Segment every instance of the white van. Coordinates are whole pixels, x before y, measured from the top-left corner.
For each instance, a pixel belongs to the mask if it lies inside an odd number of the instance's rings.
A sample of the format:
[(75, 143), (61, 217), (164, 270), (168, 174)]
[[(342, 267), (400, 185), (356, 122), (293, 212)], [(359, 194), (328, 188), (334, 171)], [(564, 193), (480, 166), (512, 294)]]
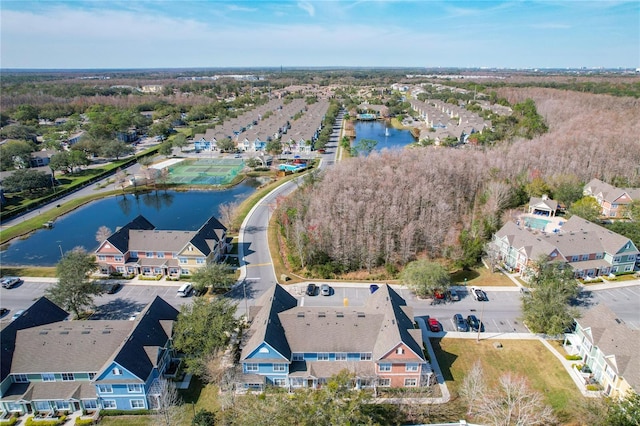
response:
[(177, 295), (181, 297), (188, 297), (192, 290), (192, 284), (190, 283), (184, 283), (177, 291)]

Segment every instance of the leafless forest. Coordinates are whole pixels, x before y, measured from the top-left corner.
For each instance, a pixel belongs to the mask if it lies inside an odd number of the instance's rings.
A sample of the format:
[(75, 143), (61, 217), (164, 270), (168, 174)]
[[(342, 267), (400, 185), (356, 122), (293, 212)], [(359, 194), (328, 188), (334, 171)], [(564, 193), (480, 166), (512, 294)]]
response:
[(538, 88), (517, 89), (506, 88), (499, 93), (513, 103), (532, 98), (549, 125), (549, 133), (532, 140), (519, 140), (486, 150), (433, 148), (408, 149), (400, 152), (385, 152), (342, 162), (325, 173), (316, 184), (308, 186), (283, 203), (285, 208), (280, 209), (280, 222), (290, 247), (290, 260), (303, 268), (309, 263), (331, 263), (344, 270), (368, 269), (385, 264), (401, 265), (420, 256), (436, 258), (455, 250), (460, 232), (468, 228), (476, 216), (497, 217), (508, 192), (513, 185), (526, 183), (533, 176), (540, 176), (547, 180), (570, 175), (584, 182), (594, 177), (609, 181), (615, 178), (637, 186), (639, 182), (640, 154), (640, 100)]

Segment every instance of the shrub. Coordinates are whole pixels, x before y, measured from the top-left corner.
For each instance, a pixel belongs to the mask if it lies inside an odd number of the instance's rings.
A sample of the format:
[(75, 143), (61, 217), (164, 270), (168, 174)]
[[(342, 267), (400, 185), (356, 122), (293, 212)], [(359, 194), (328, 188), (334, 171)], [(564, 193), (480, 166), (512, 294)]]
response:
[[(570, 360), (582, 360), (582, 356), (578, 355), (567, 355), (566, 354), (565, 359)], [(575, 363), (574, 365), (576, 365)]]
[(598, 391), (602, 389), (600, 385), (596, 384), (590, 384), (586, 386), (586, 389), (589, 391)]
[(82, 419), (79, 417), (78, 416), (75, 420), (75, 425), (80, 426), (88, 426), (93, 424), (94, 422), (94, 420), (90, 418), (88, 419)]
[(63, 415), (57, 419), (47, 420), (41, 420), (35, 421), (33, 417), (33, 416), (28, 417), (25, 422), (25, 426), (57, 426), (62, 424), (67, 421), (66, 420), (66, 416)]
[(7, 426), (12, 426), (16, 424), (17, 423), (19, 414), (17, 413), (12, 413), (11, 417), (7, 419), (0, 419), (0, 425)]

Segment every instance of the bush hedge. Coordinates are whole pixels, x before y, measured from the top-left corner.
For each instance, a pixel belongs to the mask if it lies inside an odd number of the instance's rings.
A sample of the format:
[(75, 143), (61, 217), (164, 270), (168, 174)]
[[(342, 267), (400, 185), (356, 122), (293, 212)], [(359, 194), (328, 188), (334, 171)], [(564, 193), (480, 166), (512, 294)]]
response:
[(90, 418), (86, 419), (83, 419), (79, 417), (78, 416), (75, 420), (75, 425), (80, 426), (86, 426), (93, 425), (94, 423), (94, 419)]
[(25, 426), (57, 426), (62, 424), (66, 421), (67, 417), (63, 415), (57, 419), (47, 420), (34, 420), (33, 416), (28, 417), (25, 422)]
[(16, 424), (18, 420), (18, 416), (15, 412), (9, 419), (0, 419), (0, 425), (12, 426)]
[(582, 360), (582, 356), (578, 355), (565, 355), (565, 359), (570, 360)]

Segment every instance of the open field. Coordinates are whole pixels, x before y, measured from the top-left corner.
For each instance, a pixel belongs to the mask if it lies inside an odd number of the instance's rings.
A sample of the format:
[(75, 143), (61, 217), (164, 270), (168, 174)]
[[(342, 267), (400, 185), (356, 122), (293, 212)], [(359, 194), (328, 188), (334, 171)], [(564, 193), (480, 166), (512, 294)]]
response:
[[(458, 393), (466, 374), (479, 359), (489, 386), (495, 385), (502, 374), (508, 372), (527, 377), (531, 387), (543, 394), (547, 404), (553, 407), (555, 413), (563, 423), (580, 422), (582, 415), (580, 408), (585, 399), (579, 391), (559, 361), (537, 340), (509, 340), (499, 341), (504, 346), (499, 349), (493, 346), (499, 340), (487, 340), (449, 339), (431, 339), (443, 375), (454, 400), (460, 397)], [(463, 402), (461, 406), (466, 410)]]
[(492, 273), (486, 268), (479, 266), (472, 270), (461, 270), (457, 271), (451, 275), (451, 280), (453, 285), (464, 285), (466, 280), (466, 285), (482, 287), (499, 286), (516, 286), (508, 277), (503, 274), (498, 272)]

